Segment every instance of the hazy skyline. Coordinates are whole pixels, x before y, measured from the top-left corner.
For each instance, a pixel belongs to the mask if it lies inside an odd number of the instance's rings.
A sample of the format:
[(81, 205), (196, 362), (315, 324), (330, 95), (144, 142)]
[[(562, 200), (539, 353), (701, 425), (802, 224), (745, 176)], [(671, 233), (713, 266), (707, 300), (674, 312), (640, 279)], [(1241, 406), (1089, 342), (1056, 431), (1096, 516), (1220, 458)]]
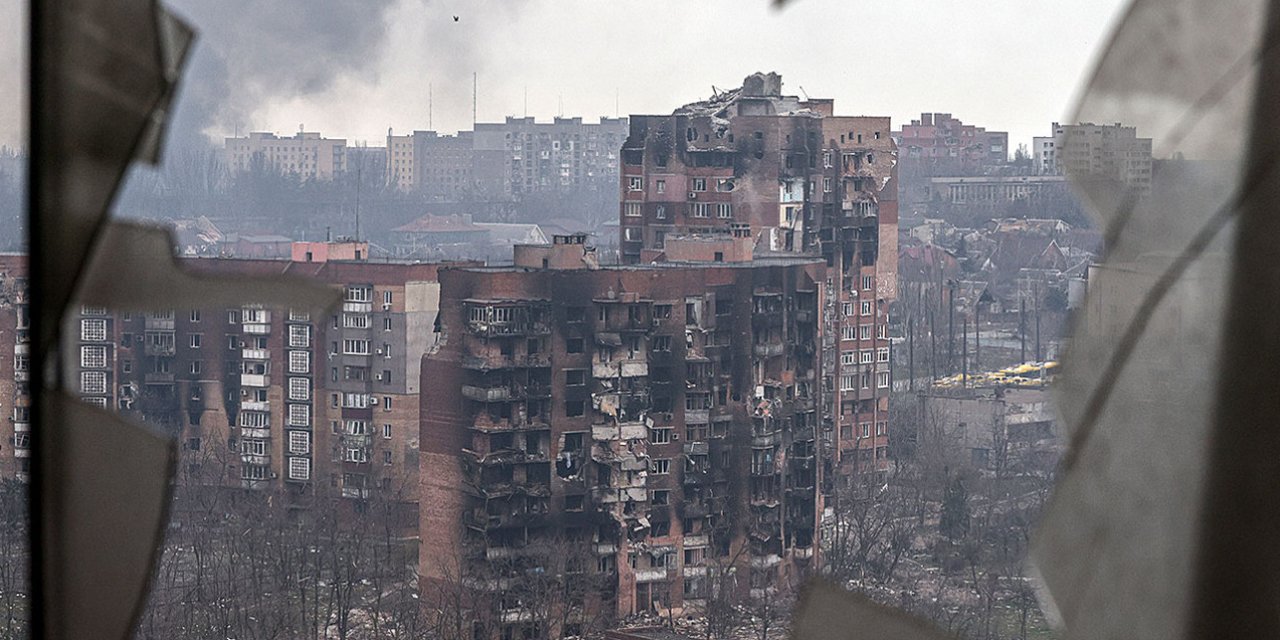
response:
[[(216, 137), (257, 129), (289, 135), (300, 127), (381, 146), (388, 127), (401, 131), (432, 128), (447, 133), (472, 126), (472, 73), (478, 76), (477, 117), (484, 122), (527, 113), (544, 121), (560, 113), (587, 117), (669, 112), (681, 104), (707, 97), (712, 88), (734, 88), (751, 71), (781, 72), (785, 92), (835, 98), (840, 115), (891, 115), (895, 128), (924, 112), (948, 111), (968, 123), (1009, 132), (1011, 148), (1047, 133), (1051, 122), (1063, 119), (1123, 5), (1119, 0), (1087, 0), (1077, 3), (1033, 3), (1026, 0), (866, 2), (795, 0), (779, 11), (767, 0), (716, 0), (691, 4), (666, 0), (601, 4), (581, 0), (459, 1), (394, 0), (333, 2), (322, 12), (304, 0), (274, 2), (181, 0), (170, 4), (203, 31), (181, 96), (174, 140), (197, 131)], [(0, 144), (16, 145), (22, 137), (20, 112), (25, 98), (23, 4), (20, 0), (0, 0)]]

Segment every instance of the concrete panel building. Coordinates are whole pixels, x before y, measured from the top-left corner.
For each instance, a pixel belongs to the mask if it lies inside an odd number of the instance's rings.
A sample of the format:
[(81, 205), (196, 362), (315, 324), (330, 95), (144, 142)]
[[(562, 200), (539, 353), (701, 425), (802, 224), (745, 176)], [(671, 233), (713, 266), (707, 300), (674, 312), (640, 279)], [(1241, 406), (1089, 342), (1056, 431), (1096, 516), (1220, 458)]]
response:
[(320, 133), (300, 131), (292, 136), (282, 137), (270, 132), (253, 132), (244, 137), (225, 138), (224, 148), (226, 165), (231, 172), (240, 173), (262, 168), (297, 176), (301, 179), (330, 180), (346, 171), (347, 166), (346, 149), (346, 140), (323, 138)]

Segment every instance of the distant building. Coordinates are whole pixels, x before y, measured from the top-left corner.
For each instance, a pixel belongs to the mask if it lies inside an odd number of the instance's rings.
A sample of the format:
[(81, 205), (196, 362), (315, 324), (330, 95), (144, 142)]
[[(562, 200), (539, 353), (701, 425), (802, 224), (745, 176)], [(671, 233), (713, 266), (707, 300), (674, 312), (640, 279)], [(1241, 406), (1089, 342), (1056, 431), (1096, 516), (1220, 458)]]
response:
[[(425, 600), (461, 590), (487, 629), (484, 638), (577, 636), (590, 620), (700, 604), (713, 592), (712, 572), (733, 567), (735, 599), (766, 596), (770, 587), (796, 581), (816, 569), (821, 385), (818, 329), (826, 266), (820, 258), (793, 256), (723, 264), (679, 263), (599, 267), (583, 235), (556, 237), (552, 245), (518, 247), (515, 266), (444, 269), (440, 272), (441, 294), (437, 344), (423, 362), (422, 429), (422, 529), (421, 581)], [(560, 572), (563, 566), (578, 567), (576, 594), (538, 594), (539, 574)], [(567, 615), (546, 616), (563, 606)]]
[(928, 185), (931, 191), (931, 200), (942, 211), (963, 216), (986, 217), (1009, 214), (1011, 205), (1021, 205), (1025, 207), (1024, 213), (1041, 213), (1044, 207), (1062, 208), (1074, 203), (1066, 177), (1056, 175), (1017, 176), (992, 175), (967, 177), (929, 177)]
[(415, 189), (417, 176), (414, 160), (414, 135), (395, 136), (389, 127), (386, 141), (387, 159), (387, 169), (386, 174), (387, 186), (394, 187), (402, 191), (411, 191)]
[(935, 177), (980, 176), (1002, 167), (1008, 162), (1008, 132), (988, 131), (982, 127), (966, 124), (948, 113), (923, 113), (920, 118), (902, 126), (902, 130), (892, 133), (898, 146), (898, 170), (904, 206), (922, 204), (930, 200), (929, 179)]
[(1053, 409), (1049, 389), (1021, 385), (991, 384), (983, 382), (978, 387), (945, 389), (936, 387), (920, 393), (921, 415), (928, 428), (922, 430), (922, 438), (940, 438), (938, 442), (920, 442), (922, 446), (936, 446), (947, 458), (961, 466), (989, 472), (1001, 473), (1036, 471), (1043, 473), (1053, 468), (1061, 451), (1061, 429)]
[(470, 214), (440, 216), (426, 215), (392, 230), (395, 235), (396, 254), (402, 256), (416, 255), (419, 251), (437, 249), (444, 245), (485, 243), (488, 239), (488, 230), (475, 224)]
[(226, 165), (232, 173), (242, 173), (261, 168), (297, 176), (302, 179), (330, 180), (344, 173), (347, 167), (346, 140), (322, 138), (319, 132), (301, 132), (289, 137), (282, 137), (266, 132), (252, 132), (246, 137), (225, 138)]
[(330, 260), (355, 261), (367, 260), (369, 256), (369, 243), (355, 240), (340, 240), (336, 241), (312, 242), (304, 241), (291, 243), (291, 261), (296, 262), (326, 262)]
[(512, 247), (519, 245), (542, 244), (547, 242), (547, 237), (536, 223), (477, 223), (470, 214), (455, 215), (427, 215), (392, 230), (394, 234), (394, 252), (397, 257), (407, 259), (475, 259), (505, 262), (510, 260)]
[(557, 117), (551, 122), (537, 122), (531, 117), (507, 117), (503, 123), (477, 123), (473, 131), (460, 131), (455, 135), (441, 135), (434, 131), (415, 131), (409, 135), (395, 136), (388, 132), (389, 167), (388, 184), (404, 191), (417, 191), (440, 199), (454, 201), (469, 198), (485, 200), (518, 198), (521, 194), (583, 190), (612, 190), (618, 175), (618, 152), (627, 130), (627, 119), (601, 117), (598, 123), (584, 123), (581, 117)]
[(1064, 125), (1053, 123), (1053, 138), (1035, 138), (1036, 166), (1043, 174), (1073, 176), (1085, 179), (1098, 179), (1112, 181), (1142, 193), (1150, 191), (1152, 175), (1152, 139), (1139, 138), (1135, 127), (1117, 123), (1113, 125), (1098, 125), (1091, 123)]
[(627, 134), (628, 122), (626, 118), (601, 117), (597, 123), (585, 123), (581, 117), (555, 117), (551, 123), (538, 123), (531, 117), (507, 117), (504, 123), (479, 123), (475, 125), (475, 147), (477, 162), (483, 162), (487, 171), (496, 166), (502, 166), (503, 191), (513, 196), (544, 191), (593, 190), (612, 191), (617, 182), (619, 163), (618, 153)]
[(221, 243), (220, 254), (229, 257), (249, 259), (289, 259), (292, 253), (293, 240), (288, 237), (277, 235), (259, 235), (231, 234), (224, 237)]

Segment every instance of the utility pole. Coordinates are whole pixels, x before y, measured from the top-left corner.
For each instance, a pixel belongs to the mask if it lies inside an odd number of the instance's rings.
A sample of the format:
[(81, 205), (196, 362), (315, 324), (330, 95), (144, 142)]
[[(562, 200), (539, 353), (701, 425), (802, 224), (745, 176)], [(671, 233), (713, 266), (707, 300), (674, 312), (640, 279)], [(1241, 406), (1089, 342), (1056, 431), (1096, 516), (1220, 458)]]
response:
[(935, 316), (933, 309), (930, 309), (928, 319), (929, 323), (930, 345), (930, 370), (931, 380), (937, 380), (937, 370), (936, 363), (937, 357), (935, 324), (934, 320)]
[(962, 321), (962, 387), (967, 388), (968, 384), (968, 354), (967, 339), (968, 319), (966, 316)]
[(1026, 363), (1026, 319), (1025, 321), (1026, 310), (1025, 297), (1020, 299), (1019, 326), (1020, 348), (1020, 363)]
[(948, 284), (948, 356), (947, 369), (948, 373), (953, 372), (955, 368), (954, 321), (954, 315), (955, 307), (954, 305), (955, 281), (951, 279)]
[(914, 370), (914, 314), (908, 317), (908, 337), (909, 359), (909, 390), (914, 391), (914, 381), (915, 377)]
[(1035, 355), (1037, 363), (1043, 361), (1041, 348), (1040, 329), (1040, 316), (1039, 301), (1037, 298), (1035, 309)]
[(974, 307), (975, 323), (974, 321), (975, 335), (974, 366), (974, 371), (981, 371), (980, 356), (981, 345), (980, 336), (980, 321), (981, 299), (979, 296), (979, 300)]

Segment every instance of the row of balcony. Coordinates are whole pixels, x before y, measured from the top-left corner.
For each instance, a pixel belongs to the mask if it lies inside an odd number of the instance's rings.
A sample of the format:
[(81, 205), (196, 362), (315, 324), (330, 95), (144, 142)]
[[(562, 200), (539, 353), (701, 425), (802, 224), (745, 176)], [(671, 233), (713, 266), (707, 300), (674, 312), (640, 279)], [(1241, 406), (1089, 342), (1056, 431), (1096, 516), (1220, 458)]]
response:
[(643, 377), (650, 375), (647, 362), (643, 361), (619, 360), (611, 362), (593, 364), (592, 373), (594, 378)]
[(527, 384), (529, 385), (499, 385), (489, 386), (463, 385), (461, 389), (463, 397), (480, 402), (501, 402), (531, 398), (550, 397), (550, 388), (546, 385)]
[(523, 335), (546, 335), (550, 333), (550, 326), (543, 322), (502, 322), (470, 321), (467, 327), (472, 334), (484, 337), (512, 336)]
[(496, 355), (484, 356), (468, 355), (463, 357), (461, 363), (464, 369), (483, 371), (512, 368), (544, 368), (552, 366), (550, 354), (538, 353), (536, 354), (512, 355)]
[(479, 431), (488, 432), (513, 431), (542, 430), (549, 430), (551, 426), (547, 422), (534, 418), (519, 420), (492, 420), (487, 413), (482, 412), (473, 422), (472, 428)]

